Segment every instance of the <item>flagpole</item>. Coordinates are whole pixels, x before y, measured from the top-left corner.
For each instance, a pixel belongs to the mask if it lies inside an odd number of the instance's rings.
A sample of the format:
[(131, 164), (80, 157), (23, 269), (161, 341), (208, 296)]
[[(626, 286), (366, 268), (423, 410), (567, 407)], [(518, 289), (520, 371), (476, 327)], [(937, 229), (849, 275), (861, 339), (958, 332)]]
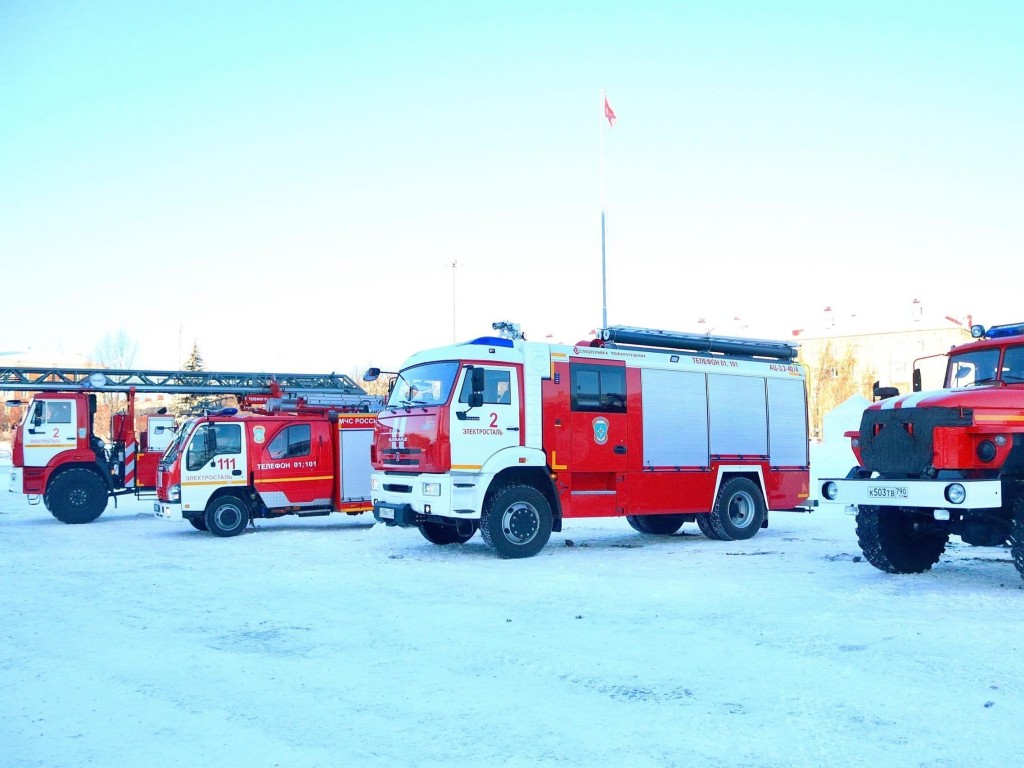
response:
[(604, 129), (605, 115), (606, 94), (603, 88), (601, 92), (600, 133), (600, 194), (601, 216), (601, 262), (602, 284), (602, 329), (607, 327), (606, 266), (606, 214), (605, 191)]

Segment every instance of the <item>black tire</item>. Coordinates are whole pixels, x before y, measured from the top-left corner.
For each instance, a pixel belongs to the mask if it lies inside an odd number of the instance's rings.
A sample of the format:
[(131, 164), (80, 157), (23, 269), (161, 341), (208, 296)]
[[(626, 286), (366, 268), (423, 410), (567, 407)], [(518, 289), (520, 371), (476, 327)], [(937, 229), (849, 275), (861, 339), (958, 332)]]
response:
[(418, 527), (423, 537), (431, 543), (437, 545), (464, 544), (472, 538), (477, 529), (476, 521), (472, 521), (468, 535), (461, 530), (471, 521), (465, 521), (458, 525), (450, 525), (428, 522), (421, 523)]
[(715, 532), (710, 522), (710, 514), (696, 514), (696, 520), (698, 527), (703, 535), (712, 540), (719, 540), (719, 536)]
[(526, 485), (510, 485), (498, 490), (487, 499), (481, 514), (480, 529), (483, 540), (500, 558), (509, 559), (530, 557), (538, 553), (549, 540), (553, 525), (553, 518), (550, 505), (544, 495), (534, 488)]
[(626, 520), (633, 529), (644, 534), (665, 536), (675, 534), (682, 526), (685, 521), (685, 516), (681, 514), (660, 514), (658, 515), (627, 515)]
[(871, 505), (860, 505), (856, 517), (856, 531), (860, 547), (866, 559), (878, 569), (890, 573), (918, 573), (928, 570), (940, 559), (949, 537), (949, 533), (938, 529), (919, 529), (914, 523), (922, 517), (910, 509), (898, 507), (882, 507)]
[(51, 479), (44, 494), (44, 504), (55, 518), (66, 524), (82, 524), (92, 522), (102, 514), (107, 505), (108, 491), (101, 477), (93, 471), (80, 467), (65, 470)]
[(221, 496), (209, 504), (206, 510), (204, 520), (207, 530), (214, 535), (221, 537), (233, 537), (243, 532), (248, 524), (250, 517), (248, 508), (244, 501), (234, 496)]
[(745, 540), (753, 537), (761, 527), (766, 515), (766, 505), (760, 489), (754, 482), (743, 477), (733, 477), (722, 484), (707, 521), (717, 538), (723, 540)]
[(1023, 579), (1024, 577), (1024, 496), (1018, 498), (1014, 505), (1014, 514), (1011, 532), (1011, 553), (1016, 569)]
[(189, 523), (197, 530), (205, 532), (209, 530), (208, 529), (204, 518), (200, 517), (201, 518), (187, 518)]

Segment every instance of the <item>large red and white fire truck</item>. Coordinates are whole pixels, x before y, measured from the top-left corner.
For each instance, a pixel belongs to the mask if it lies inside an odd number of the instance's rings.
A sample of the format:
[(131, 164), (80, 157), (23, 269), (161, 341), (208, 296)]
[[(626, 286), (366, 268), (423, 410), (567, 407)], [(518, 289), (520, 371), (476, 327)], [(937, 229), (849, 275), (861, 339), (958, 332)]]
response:
[(918, 573), (930, 569), (941, 557), (951, 534), (974, 546), (1005, 546), (1009, 541), (1016, 569), (1024, 576), (1024, 327), (1024, 323), (991, 327), (971, 326), (973, 340), (949, 350), (943, 389), (923, 392), (920, 360), (915, 363), (912, 394), (901, 396), (894, 389), (864, 410), (859, 430), (847, 432), (857, 464), (845, 478), (823, 478), (821, 492), (824, 500), (845, 503), (856, 516), (858, 541), (867, 560), (878, 569), (891, 573)]
[(370, 451), (376, 414), (383, 405), (383, 398), (367, 394), (353, 383), (350, 391), (297, 397), (242, 398), (243, 412), (228, 408), (186, 421), (158, 465), (156, 515), (169, 520), (187, 520), (194, 528), (225, 537), (241, 534), (254, 518), (274, 518), (286, 515), (311, 516), (339, 512), (353, 515), (370, 511)]
[[(805, 373), (795, 361), (797, 347), (789, 343), (623, 327), (604, 328), (596, 339), (570, 346), (526, 341), (515, 323), (494, 323), (499, 334), (412, 355), (395, 378), (387, 405), (378, 415), (372, 458), (374, 518), (389, 525), (417, 527), (432, 544), (466, 543), (479, 528), (484, 542), (503, 558), (534, 556), (568, 518), (622, 516), (640, 533), (668, 535), (693, 520), (707, 537), (726, 540), (749, 538), (767, 524), (768, 510), (793, 510), (807, 504), (809, 494), (808, 429)], [(381, 373), (371, 368), (368, 380)]]
[[(41, 500), (54, 517), (65, 523), (88, 523), (103, 514), (109, 499), (128, 494), (138, 495), (155, 490), (158, 461), (174, 437), (174, 416), (164, 413), (146, 416), (142, 430), (136, 434), (136, 393), (203, 394), (268, 397), (282, 393), (363, 392), (348, 376), (336, 375), (237, 373), (106, 369), (0, 368), (0, 390), (35, 393), (12, 437), (12, 466), (9, 491), (26, 494), (32, 505)], [(94, 427), (98, 393), (123, 393), (126, 397), (125, 411), (112, 414), (109, 447), (97, 437)], [(8, 405), (22, 405), (21, 401), (11, 400)]]

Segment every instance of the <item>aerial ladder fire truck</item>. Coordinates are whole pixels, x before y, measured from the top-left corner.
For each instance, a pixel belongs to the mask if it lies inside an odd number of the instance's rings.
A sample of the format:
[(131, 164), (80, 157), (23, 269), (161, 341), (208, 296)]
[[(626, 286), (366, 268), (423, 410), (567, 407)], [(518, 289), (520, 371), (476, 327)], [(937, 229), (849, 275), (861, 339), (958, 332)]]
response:
[[(492, 326), (499, 334), (413, 354), (395, 376), (388, 402), (378, 415), (373, 454), (372, 494), (376, 519), (390, 526), (415, 527), (433, 544), (465, 544), (479, 529), (485, 543), (502, 558), (531, 557), (571, 518), (622, 516), (638, 533), (672, 535), (686, 522), (696, 522), (706, 537), (723, 540), (748, 539), (767, 524), (769, 511), (805, 508), (809, 497), (806, 378), (792, 343), (618, 326), (602, 329), (597, 338), (568, 345), (527, 342), (516, 324), (501, 322)], [(371, 381), (382, 372), (372, 368), (364, 378)]]
[[(147, 416), (140, 432), (136, 434), (135, 399), (139, 393), (233, 395), (246, 407), (257, 407), (274, 398), (311, 398), (328, 394), (345, 395), (367, 412), (378, 407), (379, 399), (368, 395), (347, 376), (339, 374), (288, 374), (150, 370), (29, 368), (0, 368), (0, 390), (22, 393), (35, 392), (12, 436), (12, 464), (9, 491), (26, 494), (31, 504), (41, 501), (56, 519), (71, 524), (92, 522), (105, 511), (109, 498), (155, 491), (158, 461), (175, 436), (175, 417), (165, 412)], [(111, 415), (110, 444), (106, 446), (96, 434), (93, 421), (97, 411), (97, 395), (116, 392), (126, 396), (126, 409)], [(20, 400), (7, 400), (7, 406), (25, 406)]]

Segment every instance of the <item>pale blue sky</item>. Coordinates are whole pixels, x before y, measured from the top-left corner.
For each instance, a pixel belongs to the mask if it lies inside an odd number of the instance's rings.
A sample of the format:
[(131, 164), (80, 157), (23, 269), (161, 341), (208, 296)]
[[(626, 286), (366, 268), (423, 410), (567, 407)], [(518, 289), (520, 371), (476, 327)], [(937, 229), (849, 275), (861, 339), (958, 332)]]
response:
[[(605, 136), (609, 322), (696, 331), (701, 317), (722, 333), (774, 336), (815, 323), (825, 305), (847, 314), (906, 313), (915, 297), (937, 314), (967, 314), (989, 324), (1024, 320), (1016, 288), (1024, 269), (1024, 4), (1011, 2), (569, 3), (238, 3), (0, 2), (0, 248), (6, 288), (0, 322), (0, 349), (89, 350), (120, 327), (140, 342), (139, 366), (174, 368), (196, 338), (210, 369), (346, 370), (372, 362), (389, 368), (416, 349), (482, 334), (498, 319), (520, 321), (529, 337), (576, 341), (600, 323), (600, 91), (605, 88), (620, 120)], [(453, 259), (457, 306), (452, 323)]]

